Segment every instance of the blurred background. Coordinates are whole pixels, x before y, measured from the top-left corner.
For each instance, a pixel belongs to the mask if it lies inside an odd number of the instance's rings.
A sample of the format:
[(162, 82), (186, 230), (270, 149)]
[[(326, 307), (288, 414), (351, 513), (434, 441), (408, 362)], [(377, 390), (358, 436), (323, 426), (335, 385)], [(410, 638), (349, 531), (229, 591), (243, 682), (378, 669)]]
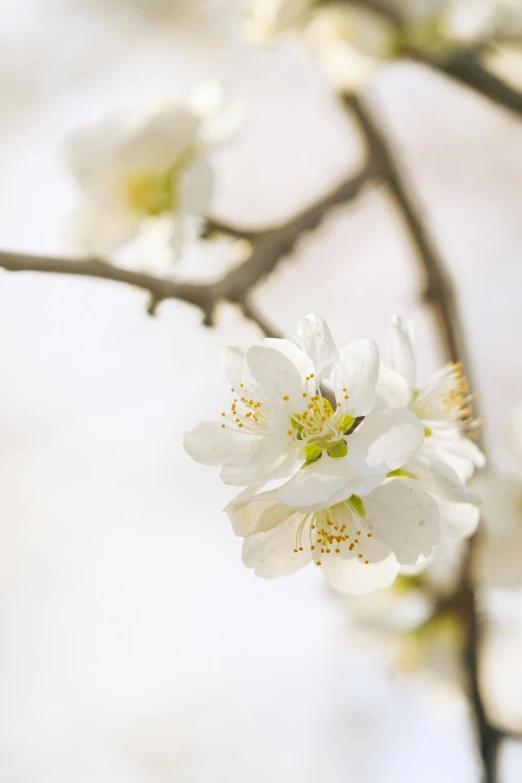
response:
[[(257, 341), (262, 332), (233, 305), (220, 305), (214, 328), (204, 327), (199, 309), (172, 299), (161, 304), (154, 319), (146, 314), (147, 295), (129, 286), (100, 280), (0, 272), (0, 475), (2, 503), (0, 561), (0, 779), (6, 783), (180, 783), (311, 781), (471, 783), (480, 779), (468, 711), (449, 646), (439, 639), (429, 650), (389, 631), (413, 627), (425, 610), (422, 596), (411, 590), (400, 599), (345, 600), (329, 591), (316, 570), (306, 569), (287, 580), (265, 582), (241, 565), (240, 545), (221, 510), (235, 492), (221, 484), (217, 473), (191, 461), (182, 449), (182, 432), (221, 411), (228, 389), (220, 368), (220, 347)], [(245, 3), (233, 0), (2, 0), (0, 63), (1, 138), (0, 249), (70, 256), (66, 226), (79, 194), (63, 160), (63, 140), (70, 131), (118, 109), (165, 98), (182, 99), (200, 80), (217, 76), (247, 115), (238, 139), (216, 154), (212, 217), (247, 227), (266, 227), (290, 218), (360, 166), (364, 149), (356, 129), (341, 108), (328, 74), (296, 30), (254, 44), (244, 32)], [(384, 62), (363, 87), (396, 146), (457, 288), (491, 460), (506, 473), (515, 469), (506, 446), (507, 413), (522, 399), (520, 352), (522, 271), (522, 125), (519, 117), (429, 68), (402, 59)], [(425, 378), (444, 361), (434, 321), (422, 303), (415, 255), (384, 189), (368, 185), (357, 200), (335, 209), (253, 293), (253, 302), (274, 327), (291, 337), (298, 319), (309, 311), (324, 315), (340, 345), (355, 337), (371, 337), (385, 348), (390, 313), (414, 319), (421, 377)], [(494, 591), (495, 633), (483, 652), (486, 688), (491, 712), (514, 732), (522, 730), (521, 593)], [(158, 270), (156, 254), (140, 248), (137, 266), (181, 280), (217, 280), (237, 259), (232, 240), (205, 243), (193, 235), (178, 265)], [(519, 3), (471, 1), (457, 11), (466, 37), (494, 13), (520, 10)], [(522, 61), (508, 42), (497, 49), (491, 66), (514, 87), (522, 85)], [(503, 747), (500, 780), (513, 783), (522, 779), (522, 748), (514, 740)], [(515, 22), (494, 31), (508, 40)], [(426, 3), (428, 20), (436, 3)]]

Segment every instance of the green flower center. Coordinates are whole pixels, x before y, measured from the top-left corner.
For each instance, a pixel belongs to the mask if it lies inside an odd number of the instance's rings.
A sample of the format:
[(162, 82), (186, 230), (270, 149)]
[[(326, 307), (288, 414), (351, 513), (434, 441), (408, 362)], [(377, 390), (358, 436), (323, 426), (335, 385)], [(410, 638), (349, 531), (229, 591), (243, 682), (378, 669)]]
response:
[(146, 216), (155, 217), (173, 211), (177, 208), (179, 200), (179, 187), (182, 174), (194, 159), (197, 152), (196, 146), (189, 146), (179, 154), (175, 162), (164, 170), (148, 169), (129, 171), (124, 177), (121, 184), (123, 199), (128, 208), (134, 212)]
[(350, 428), (355, 420), (339, 408), (335, 411), (329, 401), (320, 395), (310, 397), (306, 394), (302, 394), (308, 401), (307, 406), (303, 412), (294, 414), (290, 419), (295, 440), (303, 444), (306, 466), (319, 459), (325, 450), (331, 458), (341, 458), (346, 456), (348, 452), (348, 446), (346, 440), (343, 436)]
[(164, 173), (154, 171), (141, 171), (128, 173), (123, 182), (123, 195), (126, 204), (131, 211), (148, 216), (158, 216), (174, 209), (177, 201), (177, 193), (176, 180), (171, 170)]

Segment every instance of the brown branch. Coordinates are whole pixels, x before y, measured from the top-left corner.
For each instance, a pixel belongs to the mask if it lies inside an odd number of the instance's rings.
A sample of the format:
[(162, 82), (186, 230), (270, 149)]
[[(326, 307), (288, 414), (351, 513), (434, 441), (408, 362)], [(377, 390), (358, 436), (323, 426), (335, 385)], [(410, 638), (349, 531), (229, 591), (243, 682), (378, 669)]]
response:
[(254, 304), (253, 304), (247, 297), (241, 305), (246, 318), (254, 322), (260, 329), (266, 337), (279, 338), (283, 336), (281, 332), (275, 330), (272, 326), (258, 310)]
[(394, 25), (399, 39), (406, 42), (404, 55), (437, 71), (466, 87), (471, 89), (496, 105), (504, 108), (518, 115), (522, 115), (522, 92), (508, 85), (482, 65), (482, 58), (490, 43), (502, 43), (502, 38), (494, 37), (489, 41), (484, 41), (473, 47), (464, 47), (452, 52), (445, 57), (430, 56), (427, 52), (416, 47), (408, 47), (408, 31), (410, 20), (400, 7), (389, 0), (343, 0), (347, 4), (362, 7), (375, 12)]
[(397, 161), (397, 156), (367, 106), (360, 97), (352, 94), (343, 95), (344, 105), (355, 117), (360, 126), (367, 145), (367, 153), (377, 177), (381, 179), (388, 187), (414, 250), (424, 277), (425, 287), (424, 295), (433, 308), (451, 360), (464, 362), (468, 376), (470, 371), (465, 338), (456, 295), (449, 274), (428, 226), (411, 183), (407, 182)]
[[(438, 322), (448, 357), (454, 361), (462, 360), (469, 376), (470, 370), (466, 341), (457, 298), (451, 278), (426, 221), (411, 183), (407, 181), (393, 148), (367, 104), (360, 97), (345, 94), (343, 101), (346, 108), (355, 116), (365, 139), (368, 157), (389, 191), (413, 245), (426, 282), (425, 294)], [(470, 542), (462, 573), (462, 580), (453, 598), (453, 604), (461, 619), (465, 633), (464, 658), (468, 679), (468, 698), (473, 713), (477, 736), (477, 741), (484, 772), (484, 783), (495, 783), (497, 779), (497, 760), (500, 743), (505, 735), (489, 721), (481, 694), (479, 673), (480, 621), (472, 575), (472, 560), (478, 539), (476, 535)]]
[(504, 82), (484, 67), (481, 61), (482, 55), (479, 50), (465, 49), (454, 53), (442, 61), (428, 61), (418, 56), (416, 59), (437, 70), (461, 84), (469, 88), (495, 104), (504, 108), (518, 115), (522, 115), (522, 93)]
[(216, 283), (210, 284), (183, 283), (117, 267), (103, 260), (97, 259), (78, 260), (5, 251), (0, 253), (0, 267), (13, 272), (30, 272), (53, 273), (94, 278), (128, 284), (150, 292), (148, 311), (152, 316), (161, 302), (167, 299), (177, 299), (199, 307), (203, 312), (205, 325), (212, 325), (215, 306), (221, 299), (240, 305), (247, 316), (253, 320), (268, 334), (275, 335), (275, 331), (257, 311), (250, 301), (250, 292), (256, 285), (273, 272), (282, 259), (292, 252), (303, 235), (317, 228), (334, 207), (344, 204), (355, 198), (364, 184), (371, 176), (370, 169), (365, 169), (354, 177), (347, 179), (322, 198), (286, 222), (273, 228), (256, 231), (246, 231), (213, 221), (207, 221), (209, 235), (217, 232), (249, 240), (252, 247), (251, 254), (241, 266), (232, 270)]

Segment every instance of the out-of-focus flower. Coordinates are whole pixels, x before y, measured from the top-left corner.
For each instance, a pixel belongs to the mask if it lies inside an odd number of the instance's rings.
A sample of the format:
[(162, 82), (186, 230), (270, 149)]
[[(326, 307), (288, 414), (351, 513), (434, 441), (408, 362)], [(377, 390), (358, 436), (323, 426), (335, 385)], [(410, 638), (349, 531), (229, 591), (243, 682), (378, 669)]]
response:
[(483, 40), (508, 37), (512, 40), (522, 34), (522, 8), (519, 0), (454, 0), (448, 3), (444, 13), (445, 25), (448, 37), (466, 43), (476, 42)]
[(396, 34), (394, 26), (382, 15), (364, 7), (339, 2), (330, 4), (316, 10), (306, 28), (304, 35), (305, 42), (317, 57), (322, 68), (337, 89), (349, 91), (360, 87), (371, 78), (382, 62), (394, 56), (396, 52)]
[(259, 576), (273, 578), (289, 575), (311, 562), (321, 566), (330, 585), (340, 592), (352, 594), (364, 594), (391, 584), (397, 575), (401, 564), (415, 564), (421, 556), (428, 557), (440, 539), (437, 505), (415, 480), (390, 479), (361, 498), (354, 495), (348, 500), (312, 513), (304, 513), (255, 493), (256, 488), (248, 488), (226, 507), (236, 535), (244, 537), (243, 562)]
[(449, 364), (436, 373), (423, 387), (416, 385), (416, 363), (410, 331), (401, 318), (394, 316), (392, 324), (390, 359), (388, 366), (381, 364), (378, 385), (378, 407), (406, 406), (422, 421), (425, 435), (424, 443), (411, 461), (401, 467), (400, 474), (418, 479), (426, 490), (432, 494), (439, 504), (444, 538), (458, 538), (471, 535), (476, 529), (479, 519), (479, 498), (465, 483), (472, 475), (476, 467), (484, 467), (485, 456), (467, 436), (475, 431), (480, 423), (472, 418), (471, 398), (459, 364)]
[(301, 27), (306, 20), (315, 0), (245, 0), (244, 29), (246, 37), (253, 42), (265, 42), (282, 33), (292, 29)]
[[(310, 315), (300, 321), (294, 340), (268, 339), (246, 350), (231, 347), (224, 357), (234, 397), (229, 412), (223, 412), (221, 423), (203, 423), (185, 435), (185, 448), (192, 457), (201, 463), (222, 466), (221, 476), (224, 482), (239, 485), (263, 484), (274, 479), (291, 478), (268, 493), (271, 497), (297, 510), (315, 511), (348, 499), (353, 495), (364, 495), (381, 484), (389, 472), (398, 468), (412, 458), (424, 439), (423, 427), (414, 414), (402, 407), (372, 413), (375, 402), (375, 387), (379, 370), (379, 356), (377, 346), (369, 340), (355, 340), (338, 352), (326, 323), (318, 316)], [(332, 373), (335, 396), (333, 403), (323, 395), (321, 380)]]
[(243, 110), (235, 104), (224, 108), (223, 87), (216, 81), (201, 83), (186, 103), (169, 103), (146, 115), (130, 114), (110, 117), (98, 125), (75, 132), (69, 138), (66, 149), (69, 166), (83, 192), (83, 201), (74, 221), (72, 231), (75, 242), (84, 252), (110, 253), (134, 238), (143, 224), (151, 219), (172, 217), (172, 244), (179, 255), (183, 238), (183, 226), (186, 216), (203, 214), (209, 206), (214, 184), (214, 174), (208, 158), (212, 149), (230, 139), (243, 119)]

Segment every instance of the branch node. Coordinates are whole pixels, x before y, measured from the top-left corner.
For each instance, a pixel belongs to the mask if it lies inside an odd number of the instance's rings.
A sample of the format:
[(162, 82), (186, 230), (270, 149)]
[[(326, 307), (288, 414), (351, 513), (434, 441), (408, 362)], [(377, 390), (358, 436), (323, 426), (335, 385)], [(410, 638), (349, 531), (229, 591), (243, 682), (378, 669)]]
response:
[(159, 296), (155, 293), (151, 293), (148, 304), (147, 309), (147, 313), (154, 318), (157, 314), (157, 309), (159, 304), (163, 301), (163, 297)]

